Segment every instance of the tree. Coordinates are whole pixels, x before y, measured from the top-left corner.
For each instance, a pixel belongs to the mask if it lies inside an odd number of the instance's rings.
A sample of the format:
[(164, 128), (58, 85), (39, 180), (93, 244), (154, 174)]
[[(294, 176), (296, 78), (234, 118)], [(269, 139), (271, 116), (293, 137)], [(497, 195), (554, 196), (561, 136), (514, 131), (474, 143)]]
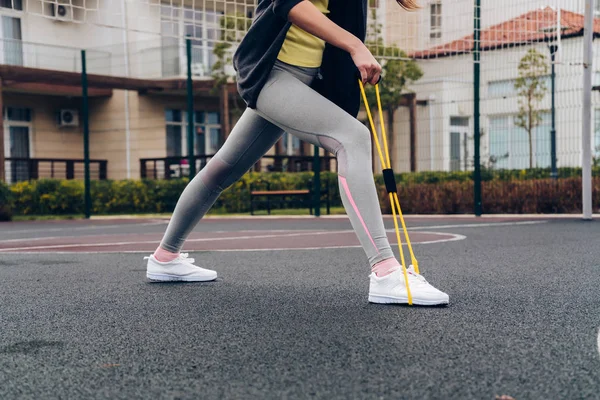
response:
[(549, 67), (545, 56), (532, 47), (520, 61), (518, 68), (519, 74), (515, 84), (515, 88), (518, 92), (519, 98), (519, 112), (515, 122), (516, 126), (523, 128), (527, 131), (529, 143), (530, 168), (533, 168), (533, 140), (532, 136), (535, 129), (542, 121), (542, 112), (539, 107), (539, 103), (543, 100), (548, 90), (545, 80)]
[[(389, 46), (385, 46), (381, 33), (381, 24), (377, 23), (376, 10), (372, 10), (368, 38), (365, 43), (371, 52), (382, 66), (382, 79), (379, 85), (382, 107), (385, 111), (387, 115), (387, 120), (386, 125), (388, 133), (390, 154), (390, 159), (392, 159), (394, 144), (396, 135), (395, 130), (394, 116), (395, 112), (402, 103), (405, 87), (423, 77), (423, 72), (415, 61), (409, 58), (405, 52), (400, 49), (395, 45)], [(375, 89), (373, 86), (366, 86), (366, 93), (370, 107), (376, 109), (377, 105)]]

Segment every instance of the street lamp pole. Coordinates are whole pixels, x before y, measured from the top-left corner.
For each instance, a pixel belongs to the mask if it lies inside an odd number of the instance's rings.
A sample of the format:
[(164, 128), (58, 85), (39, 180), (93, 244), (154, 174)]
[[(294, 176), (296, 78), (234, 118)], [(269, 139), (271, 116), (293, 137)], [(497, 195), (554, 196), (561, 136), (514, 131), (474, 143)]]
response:
[(556, 86), (556, 79), (555, 58), (558, 46), (552, 43), (549, 47), (551, 58), (551, 114), (552, 118), (551, 137), (551, 176), (554, 180), (558, 178), (557, 168), (556, 149), (556, 106), (555, 102)]

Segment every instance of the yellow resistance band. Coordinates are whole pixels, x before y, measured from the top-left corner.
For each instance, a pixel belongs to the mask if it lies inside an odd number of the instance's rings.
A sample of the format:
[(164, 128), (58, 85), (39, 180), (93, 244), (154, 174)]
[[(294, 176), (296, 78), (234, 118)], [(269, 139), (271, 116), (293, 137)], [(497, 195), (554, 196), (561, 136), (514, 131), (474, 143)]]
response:
[(412, 264), (416, 273), (420, 274), (417, 260), (414, 254), (401, 209), (394, 178), (394, 174), (392, 169), (387, 142), (387, 138), (383, 116), (380, 93), (378, 84), (375, 85), (376, 95), (383, 140), (386, 158), (384, 158), (371, 112), (366, 95), (363, 83), (359, 80), (360, 87), (366, 111), (370, 124), (381, 163), (386, 183), (386, 188), (388, 192), (393, 215), (395, 228), (401, 259), (404, 275), (408, 298), (408, 303), (412, 306), (412, 297), (408, 282), (408, 276), (399, 227), (397, 222), (396, 209), (400, 218), (411, 257)]

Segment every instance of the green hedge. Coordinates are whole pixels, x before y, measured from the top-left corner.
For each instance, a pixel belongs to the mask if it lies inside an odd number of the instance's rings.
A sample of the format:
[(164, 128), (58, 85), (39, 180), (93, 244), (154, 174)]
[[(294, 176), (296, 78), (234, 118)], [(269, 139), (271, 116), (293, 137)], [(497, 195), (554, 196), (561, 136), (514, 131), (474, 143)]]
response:
[[(406, 173), (399, 173), (395, 174), (397, 183), (401, 184), (412, 183), (412, 184), (429, 183), (427, 184), (446, 182), (464, 182), (473, 180), (473, 171), (456, 171), (454, 172), (428, 172)], [(495, 170), (483, 168), (481, 173), (483, 182), (496, 180), (503, 181), (543, 179), (552, 177), (550, 168), (539, 168), (519, 170)], [(580, 168), (559, 168), (557, 171), (559, 178), (572, 178), (581, 177), (582, 172)], [(600, 177), (600, 167), (593, 167), (592, 172), (593, 177)], [(383, 178), (380, 174), (375, 177), (377, 184), (383, 184)]]
[[(246, 174), (237, 182), (228, 189), (224, 191), (212, 208), (231, 213), (245, 213), (250, 211), (250, 188), (262, 189), (266, 188), (264, 181), (269, 181), (271, 190), (288, 190), (312, 188), (313, 173), (309, 172), (295, 173), (281, 173), (277, 172), (265, 173), (256, 173), (252, 172)], [(337, 174), (328, 172), (321, 173), (321, 189), (324, 190), (328, 184), (331, 198), (332, 206), (341, 206), (341, 203), (337, 181)], [(275, 202), (271, 208), (277, 208), (278, 206)]]
[(13, 196), (11, 191), (7, 185), (0, 181), (0, 221), (7, 221), (11, 220), (12, 216), (13, 208)]
[[(482, 182), (482, 206), (485, 213), (490, 214), (517, 213), (582, 213), (582, 191), (580, 178), (562, 178), (557, 180), (549, 179), (523, 180), (513, 180), (509, 181), (497, 180)], [(473, 213), (474, 207), (473, 200), (473, 181), (454, 181), (435, 184), (418, 184), (410, 183), (399, 186), (399, 199), (403, 214), (456, 214)], [(593, 209), (596, 213), (600, 208), (600, 177), (593, 177)], [(391, 207), (385, 191), (385, 187), (379, 186), (379, 192), (382, 212), (392, 214)]]
[[(108, 180), (91, 182), (92, 214), (157, 213), (172, 212), (188, 182), (186, 178), (174, 180)], [(15, 199), (12, 203), (3, 200), (0, 204), (10, 204), (6, 207), (16, 215), (56, 215), (79, 214), (84, 213), (83, 197), (84, 189), (83, 182), (78, 180), (59, 180), (42, 179), (35, 181), (25, 181), (13, 184), (9, 187), (0, 183), (0, 201), (4, 197)], [(268, 180), (271, 184), (271, 189), (307, 189), (313, 173), (246, 173), (242, 179), (223, 192), (214, 205), (213, 209), (234, 213), (245, 213), (250, 211), (249, 194), (251, 185), (261, 185), (261, 181)], [(333, 205), (340, 205), (336, 174), (325, 172), (322, 176), (322, 190), (329, 181)]]
[[(549, 169), (541, 169), (509, 171), (484, 171), (482, 187), (483, 195), (483, 208), (485, 213), (534, 213), (581, 212), (581, 190), (580, 169), (561, 168), (558, 174), (562, 177), (556, 181), (548, 178), (550, 173)], [(396, 174), (403, 213), (431, 214), (473, 213), (473, 184), (471, 172), (422, 172), (411, 174)], [(93, 214), (154, 213), (172, 212), (180, 195), (188, 183), (187, 179), (172, 180), (146, 180), (92, 181)], [(54, 215), (83, 213), (83, 182), (76, 180), (43, 180), (19, 182), (10, 186), (0, 183), (0, 220), (10, 219), (11, 215)], [(214, 205), (215, 210), (232, 213), (249, 213), (249, 193), (251, 185), (260, 189), (263, 180), (271, 183), (271, 189), (303, 189), (309, 187), (313, 173), (252, 173), (244, 174), (242, 179), (223, 192)], [(322, 173), (322, 190), (329, 183), (332, 206), (341, 206), (336, 173)], [(383, 213), (392, 213), (381, 174), (376, 174), (375, 179), (379, 191)], [(594, 210), (600, 208), (600, 168), (594, 168)]]

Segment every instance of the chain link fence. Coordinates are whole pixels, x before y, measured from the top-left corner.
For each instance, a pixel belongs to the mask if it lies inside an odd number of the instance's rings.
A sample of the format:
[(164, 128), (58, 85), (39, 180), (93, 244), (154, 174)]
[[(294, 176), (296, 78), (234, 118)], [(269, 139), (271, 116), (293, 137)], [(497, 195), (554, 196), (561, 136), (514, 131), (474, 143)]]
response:
[[(593, 89), (583, 87), (585, 0), (507, 0), (502, 2), (481, 0), (479, 5), (464, 0), (422, 0), (418, 11), (406, 12), (393, 0), (370, 0), (366, 43), (385, 68), (381, 89), (392, 160), (407, 213), (473, 213), (477, 209), (476, 176), (480, 176), (482, 213), (530, 213), (580, 212), (582, 199), (583, 134), (583, 91), (592, 90), (592, 138), (594, 210), (599, 210), (600, 192), (600, 71), (596, 57), (593, 61)], [(4, 123), (5, 181), (50, 177), (75, 178), (80, 173), (67, 174), (68, 167), (55, 168), (59, 160), (83, 160), (83, 100), (81, 92), (81, 49), (87, 49), (89, 152), (97, 167), (91, 179), (170, 179), (184, 177), (202, 168), (224, 142), (245, 107), (236, 91), (231, 56), (253, 20), (256, 1), (192, 0), (9, 0), (0, 2), (3, 37), (1, 41)], [(313, 147), (287, 134), (252, 170), (258, 172), (300, 172), (313, 170)], [(335, 160), (321, 149), (321, 169), (336, 172)], [(21, 171), (34, 165), (52, 165), (52, 171)], [(600, 34), (600, 19), (594, 18), (594, 38)], [(376, 153), (372, 170), (381, 171)], [(373, 93), (369, 93), (370, 105), (375, 105)], [(358, 117), (367, 123), (364, 109)]]

